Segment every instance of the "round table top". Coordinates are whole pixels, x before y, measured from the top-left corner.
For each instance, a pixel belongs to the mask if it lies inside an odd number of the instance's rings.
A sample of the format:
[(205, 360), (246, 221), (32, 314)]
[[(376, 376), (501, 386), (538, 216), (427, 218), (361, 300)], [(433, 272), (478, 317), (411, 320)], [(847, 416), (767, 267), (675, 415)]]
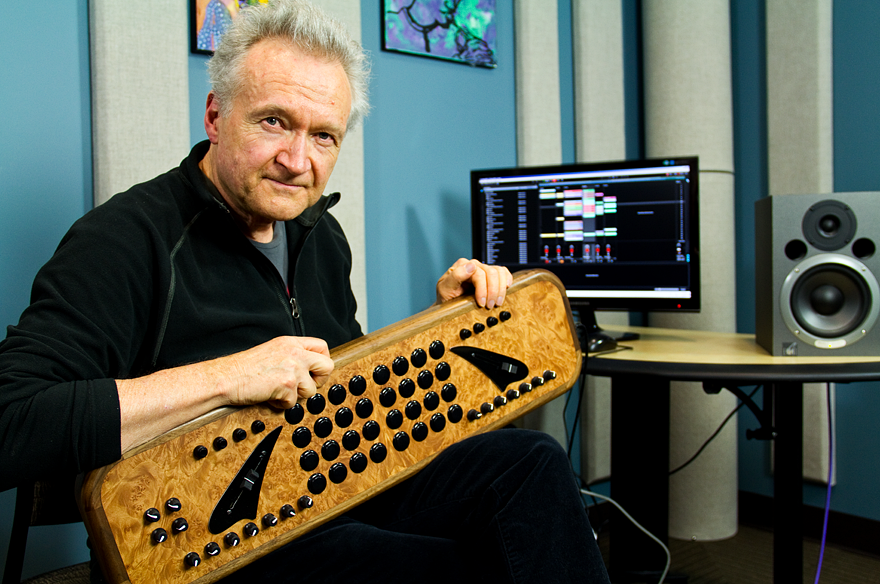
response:
[(755, 335), (745, 334), (613, 325), (613, 330), (640, 334), (639, 340), (620, 342), (616, 351), (589, 354), (586, 363), (587, 374), (598, 376), (612, 376), (622, 374), (647, 375), (682, 381), (728, 380), (744, 384), (781, 381), (798, 382), (843, 382), (880, 380), (880, 356), (840, 356), (818, 357), (809, 356), (787, 357), (773, 356), (755, 342)]

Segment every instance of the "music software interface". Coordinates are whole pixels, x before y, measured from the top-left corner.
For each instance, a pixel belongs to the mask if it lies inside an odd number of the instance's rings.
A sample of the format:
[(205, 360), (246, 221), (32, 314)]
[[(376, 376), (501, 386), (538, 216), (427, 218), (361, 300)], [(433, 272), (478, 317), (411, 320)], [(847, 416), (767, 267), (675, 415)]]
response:
[(568, 284), (570, 296), (579, 287), (590, 288), (590, 297), (602, 297), (604, 289), (609, 297), (646, 296), (690, 298), (691, 285), (688, 264), (691, 259), (689, 225), (690, 165), (677, 165), (562, 174), (486, 177), (479, 181), (485, 201), (485, 258), (491, 263), (518, 267), (551, 267)]

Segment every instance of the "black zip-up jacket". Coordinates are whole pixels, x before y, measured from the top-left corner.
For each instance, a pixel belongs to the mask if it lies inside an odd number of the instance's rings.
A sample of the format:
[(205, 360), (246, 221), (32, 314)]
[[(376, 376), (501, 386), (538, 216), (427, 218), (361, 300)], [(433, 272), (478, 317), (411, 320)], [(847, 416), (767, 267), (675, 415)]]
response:
[(351, 252), (340, 225), (326, 210), (339, 200), (338, 193), (323, 198), (287, 226), (290, 254), (289, 293), (273, 265), (240, 232), (225, 205), (214, 197), (197, 165), (209, 148), (207, 141), (196, 146), (178, 168), (118, 195), (77, 220), (35, 279), (30, 303), (17, 326), (10, 326), (0, 352), (0, 491), (37, 478), (74, 474), (111, 463), (120, 457), (120, 414), (115, 379), (138, 377), (155, 371), (235, 353), (282, 335), (319, 336), (332, 348), (363, 334), (355, 319), (356, 305), (350, 286)]

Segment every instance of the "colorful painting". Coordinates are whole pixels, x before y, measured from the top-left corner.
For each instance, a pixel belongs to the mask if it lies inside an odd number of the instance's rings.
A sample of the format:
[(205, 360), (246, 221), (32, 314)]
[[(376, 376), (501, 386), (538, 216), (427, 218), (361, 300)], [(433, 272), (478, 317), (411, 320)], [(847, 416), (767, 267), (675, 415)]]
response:
[(266, 4), (270, 0), (193, 0), (191, 8), (192, 20), (192, 53), (212, 54), (220, 38), (232, 21), (244, 6), (258, 4)]
[(383, 49), (490, 68), (496, 67), (495, 48), (496, 43), (495, 6), (496, 0), (383, 0), (383, 18), (384, 24)]

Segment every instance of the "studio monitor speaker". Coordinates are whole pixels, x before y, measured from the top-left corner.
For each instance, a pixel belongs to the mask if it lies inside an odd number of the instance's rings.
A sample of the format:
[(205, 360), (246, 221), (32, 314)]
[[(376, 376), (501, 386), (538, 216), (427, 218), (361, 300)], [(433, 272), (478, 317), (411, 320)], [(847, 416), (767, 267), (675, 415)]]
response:
[(877, 321), (880, 313), (880, 254), (876, 253), (875, 243), (880, 239), (880, 192), (858, 192), (820, 195), (777, 195), (757, 200), (756, 208), (756, 341), (773, 355), (808, 356), (880, 356), (880, 325)]

